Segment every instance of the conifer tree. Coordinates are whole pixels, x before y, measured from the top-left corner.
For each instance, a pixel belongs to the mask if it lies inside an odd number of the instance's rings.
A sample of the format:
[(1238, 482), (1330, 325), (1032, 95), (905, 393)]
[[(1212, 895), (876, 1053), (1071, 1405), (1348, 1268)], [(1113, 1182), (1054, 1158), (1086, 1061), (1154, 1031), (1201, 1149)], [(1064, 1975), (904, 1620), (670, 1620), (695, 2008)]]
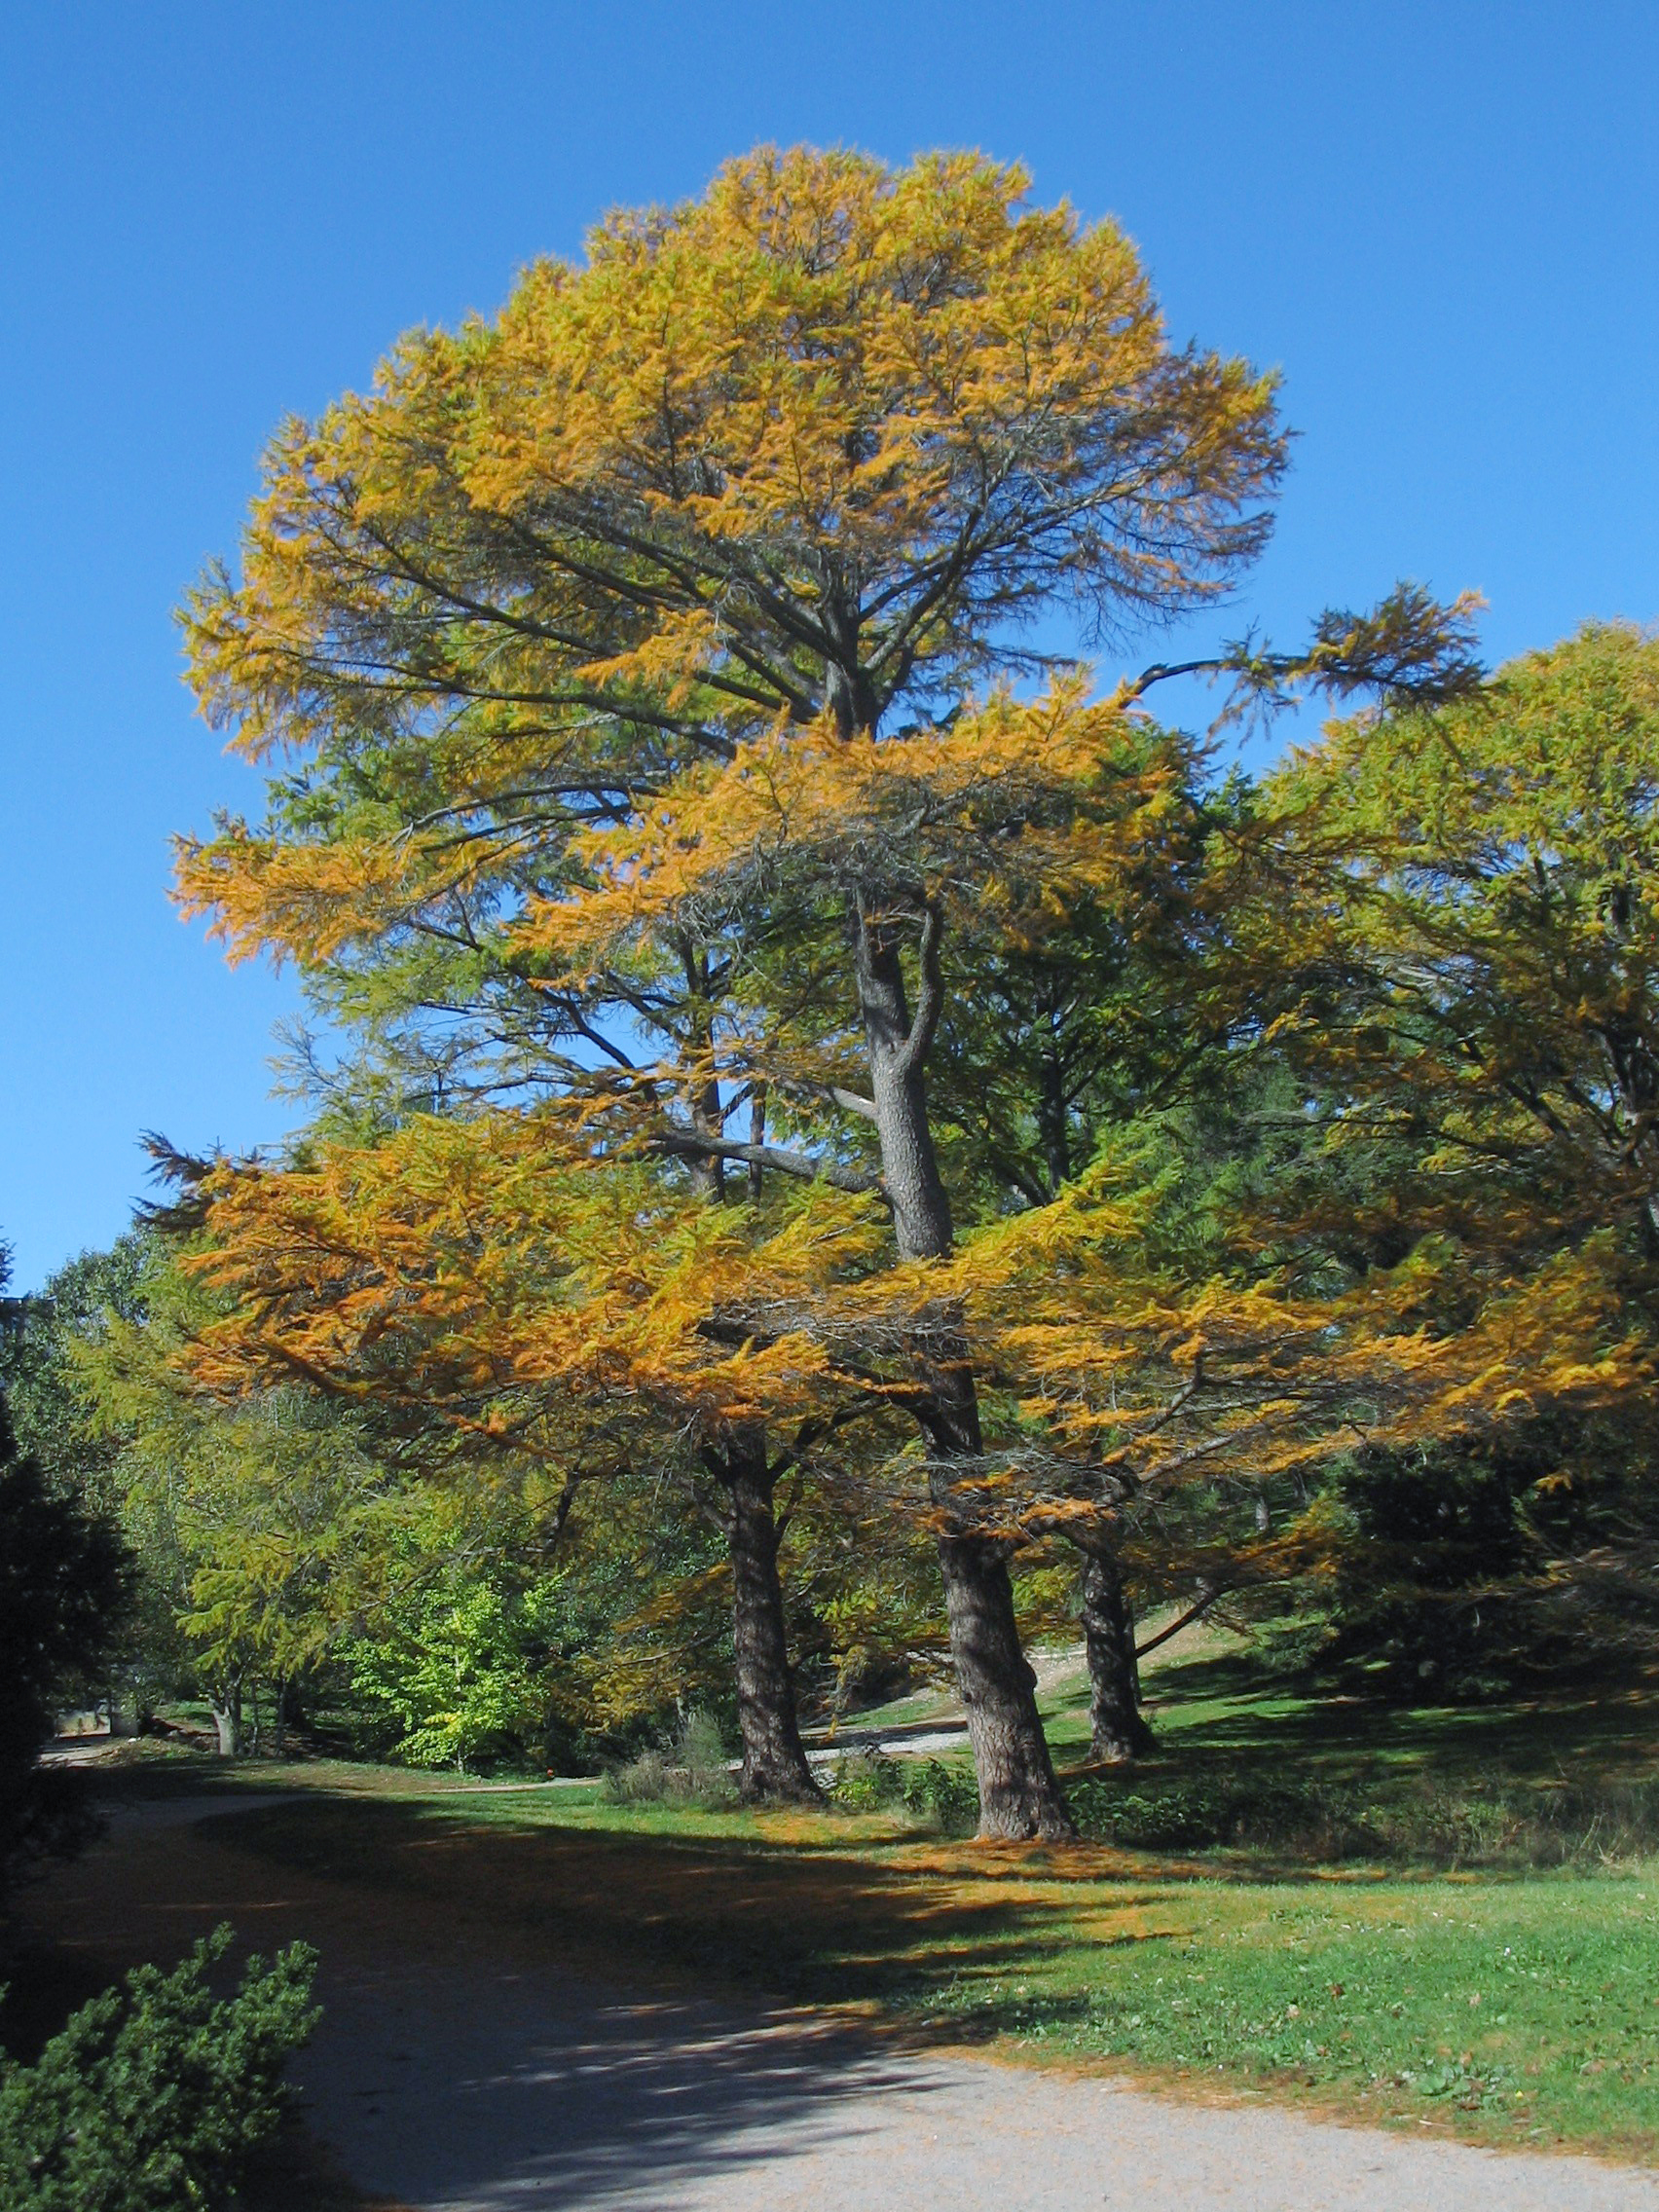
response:
[[(1180, 903), (1199, 756), (1135, 711), (1161, 667), (1095, 703), (1033, 625), (1063, 609), (1096, 642), (1196, 610), (1222, 595), (1264, 541), (1284, 450), (1270, 378), (1170, 340), (1131, 246), (1115, 226), (1031, 205), (1022, 174), (974, 156), (930, 156), (900, 171), (854, 154), (763, 151), (728, 166), (699, 203), (610, 216), (579, 264), (533, 267), (497, 318), (405, 340), (371, 392), (277, 437), (236, 581), (211, 575), (189, 609), (190, 656), (205, 707), (250, 757), (294, 756), (262, 828), (234, 824), (180, 855), (182, 894), (239, 951), (291, 956), (366, 1034), (400, 1034), (444, 1098), (495, 1114), (514, 1104), (565, 1172), (575, 1128), (590, 1157), (678, 1167), (695, 1195), (751, 1198), (743, 1223), (707, 1226), (694, 1324), (655, 1347), (712, 1459), (750, 1456), (754, 1510), (732, 1514), (763, 1570), (778, 1422), (814, 1438), (861, 1396), (919, 1438), (988, 1835), (1066, 1832), (1011, 1603), (1009, 1513), (987, 1506), (985, 1437), (931, 1077), (947, 1007), (1089, 902), (1143, 929)], [(1302, 656), (1239, 647), (1221, 659), (1257, 697), (1298, 681), (1438, 687), (1459, 673), (1456, 626), (1408, 593), (1370, 618), (1329, 617)], [(262, 1290), (259, 1207), (295, 1224), (304, 1209), (255, 1177), (226, 1277), (320, 1346), (289, 1257)], [(357, 1154), (332, 1184), (381, 1298), (409, 1263), (357, 1208), (378, 1175)], [(883, 1289), (842, 1303), (811, 1236)], [(605, 1344), (608, 1294), (590, 1273), (570, 1309)], [(543, 1373), (597, 1376), (589, 1351), (565, 1345)], [(1000, 683), (1048, 677), (1047, 692), (1021, 701)], [(700, 1235), (673, 1214), (676, 1251)]]
[[(1263, 1240), (1294, 1255), (1305, 1280), (1316, 1267), (1410, 1285), (1419, 1328), (1493, 1349), (1414, 1412), (1394, 1479), (1403, 1490), (1441, 1469), (1459, 1519), (1470, 1469), (1526, 1469), (1514, 1506), (1532, 1523), (1521, 1547), (1546, 1611), (1567, 1620), (1582, 1585), (1582, 1618), (1640, 1620), (1659, 1511), (1645, 1480), (1656, 1355), (1655, 1266), (1659, 1259), (1659, 958), (1653, 889), (1659, 867), (1659, 642), (1630, 625), (1596, 625), (1550, 648), (1521, 656), (1462, 699), (1332, 724), (1320, 743), (1294, 756), (1264, 790), (1282, 859), (1273, 914), (1256, 916), (1262, 938), (1292, 929), (1300, 949), (1297, 985), (1275, 1040), (1321, 1109), (1301, 1164), (1257, 1222)], [(1506, 1544), (1488, 1562), (1493, 1588), (1521, 1577)]]

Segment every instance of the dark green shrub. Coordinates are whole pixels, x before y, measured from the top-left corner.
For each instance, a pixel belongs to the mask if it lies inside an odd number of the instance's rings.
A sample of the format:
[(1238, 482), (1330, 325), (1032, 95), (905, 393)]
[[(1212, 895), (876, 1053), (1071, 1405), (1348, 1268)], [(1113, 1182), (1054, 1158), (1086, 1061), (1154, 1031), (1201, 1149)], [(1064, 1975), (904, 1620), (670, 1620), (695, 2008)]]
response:
[(851, 1754), (841, 1762), (831, 1792), (832, 1801), (853, 1812), (900, 1807), (947, 1835), (971, 1835), (977, 1827), (978, 1819), (978, 1791), (972, 1774), (935, 1759), (895, 1758), (877, 1750)]
[(0, 2067), (0, 2212), (228, 2212), (253, 2161), (279, 2124), (284, 2107), (283, 2065), (307, 2040), (319, 2016), (309, 2001), (315, 1961), (308, 1946), (295, 1944), (266, 1962), (250, 1958), (235, 1995), (214, 1999), (206, 1971), (232, 1943), (232, 1930), (222, 1926), (170, 1973), (144, 1966), (77, 2011), (32, 2066)]
[(47, 1856), (69, 1856), (96, 1833), (96, 1824), (71, 1777), (41, 1772), (36, 1761), (55, 1725), (54, 1706), (60, 1689), (98, 1664), (127, 1601), (128, 1557), (117, 1535), (72, 1500), (53, 1495), (37, 1463), (16, 1454), (4, 1400), (0, 1398), (0, 1680), (5, 1686), (0, 1702), (0, 1895), (28, 1862)]
[(1318, 1857), (1342, 1857), (1363, 1847), (1369, 1839), (1366, 1803), (1360, 1793), (1309, 1779), (1269, 1777), (1224, 1771), (1158, 1786), (1135, 1787), (1091, 1777), (1068, 1785), (1070, 1798), (1082, 1834), (1133, 1849), (1192, 1851), (1224, 1846), (1276, 1847)]
[(1381, 1794), (1309, 1777), (1271, 1777), (1226, 1769), (1177, 1781), (1139, 1785), (1088, 1775), (1067, 1786), (1082, 1834), (1125, 1848), (1158, 1852), (1235, 1848), (1264, 1850), (1309, 1862), (1357, 1857), (1400, 1864), (1549, 1866), (1628, 1865), (1659, 1855), (1659, 1784), (1643, 1782), (1550, 1788), (1493, 1774), (1443, 1779), (1424, 1778), (1406, 1788)]

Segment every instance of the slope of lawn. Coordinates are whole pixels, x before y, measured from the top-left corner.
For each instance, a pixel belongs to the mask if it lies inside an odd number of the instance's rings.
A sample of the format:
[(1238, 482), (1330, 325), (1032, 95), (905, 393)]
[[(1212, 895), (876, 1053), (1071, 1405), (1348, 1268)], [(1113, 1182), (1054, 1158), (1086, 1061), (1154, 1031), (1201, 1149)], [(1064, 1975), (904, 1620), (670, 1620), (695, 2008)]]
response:
[[(464, 1900), (605, 1974), (860, 2009), (873, 2023), (932, 2041), (989, 2043), (1003, 2054), (1125, 2070), (1213, 2092), (1283, 2094), (1351, 2114), (1519, 2146), (1567, 2144), (1641, 2160), (1659, 2157), (1659, 1787), (1654, 1781), (1655, 1686), (1643, 1678), (1501, 1708), (1410, 1713), (1297, 1699), (1219, 1640), (1155, 1679), (1161, 1751), (1127, 1779), (1082, 1778), (1076, 1794), (1180, 1822), (1231, 1788), (1245, 1809), (1236, 1837), (1200, 1848), (984, 1847), (940, 1836), (900, 1810), (780, 1815), (610, 1802), (601, 1788), (506, 1789), (340, 1765), (280, 1770), (308, 1794), (238, 1819), (244, 1846), (310, 1870)], [(1059, 1680), (1052, 1696), (1055, 1741), (1076, 1752), (1081, 1689)], [(1331, 1857), (1325, 1814), (1297, 1823), (1301, 1802), (1362, 1808)], [(1248, 1834), (1252, 1786), (1291, 1814)]]

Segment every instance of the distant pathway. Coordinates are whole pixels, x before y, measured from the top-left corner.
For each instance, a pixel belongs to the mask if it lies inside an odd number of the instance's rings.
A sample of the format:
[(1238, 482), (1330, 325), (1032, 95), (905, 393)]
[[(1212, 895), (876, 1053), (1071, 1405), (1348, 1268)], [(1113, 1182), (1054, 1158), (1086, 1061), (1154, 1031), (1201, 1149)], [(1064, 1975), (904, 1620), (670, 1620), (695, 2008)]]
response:
[(110, 1972), (138, 1956), (172, 1956), (223, 1916), (261, 1950), (302, 1935), (321, 1949), (325, 2025), (297, 2069), (311, 2124), (380, 2212), (1659, 2212), (1659, 2176), (1575, 2159), (1516, 2156), (1312, 2121), (1265, 2103), (1225, 2110), (1153, 2095), (1107, 2081), (905, 2053), (794, 2011), (640, 1999), (574, 1979), (533, 1940), (393, 1893), (303, 1877), (243, 1853), (209, 1815), (241, 1810), (244, 1798), (182, 1801), (123, 1811), (107, 1843), (32, 1895), (27, 1914), (41, 1935), (70, 1941)]

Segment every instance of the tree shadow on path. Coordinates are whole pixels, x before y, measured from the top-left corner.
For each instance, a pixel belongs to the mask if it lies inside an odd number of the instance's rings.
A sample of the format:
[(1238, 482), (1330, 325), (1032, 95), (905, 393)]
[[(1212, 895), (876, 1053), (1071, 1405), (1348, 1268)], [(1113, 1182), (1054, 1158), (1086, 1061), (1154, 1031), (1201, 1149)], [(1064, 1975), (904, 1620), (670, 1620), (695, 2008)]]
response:
[[(728, 1986), (771, 1958), (773, 1990), (808, 1979), (812, 1958), (858, 1939), (874, 1985), (920, 1936), (931, 1911), (925, 1888), (848, 1859), (826, 1859), (806, 1885), (759, 1856), (591, 1836), (485, 1827), (410, 1806), (300, 1804), (206, 1817), (202, 1800), (119, 1815), (109, 1840), (25, 1899), (24, 1928), (72, 2002), (143, 1958), (167, 1964), (221, 1919), (237, 1926), (245, 1951), (304, 1938), (319, 1949), (323, 2027), (294, 2069), (307, 2123), (378, 2206), (714, 2207), (731, 2175), (857, 2142), (867, 2100), (923, 2108), (941, 2081), (912, 2043), (858, 2023), (761, 2001), (716, 2002), (695, 1993), (719, 1961)], [(645, 1999), (614, 1984), (623, 1972), (638, 1979), (642, 1961), (660, 1961), (672, 1992)], [(980, 1946), (1021, 1917), (1014, 1905), (987, 1905), (963, 1939)], [(697, 1908), (680, 1917), (672, 1900), (691, 1894)]]

